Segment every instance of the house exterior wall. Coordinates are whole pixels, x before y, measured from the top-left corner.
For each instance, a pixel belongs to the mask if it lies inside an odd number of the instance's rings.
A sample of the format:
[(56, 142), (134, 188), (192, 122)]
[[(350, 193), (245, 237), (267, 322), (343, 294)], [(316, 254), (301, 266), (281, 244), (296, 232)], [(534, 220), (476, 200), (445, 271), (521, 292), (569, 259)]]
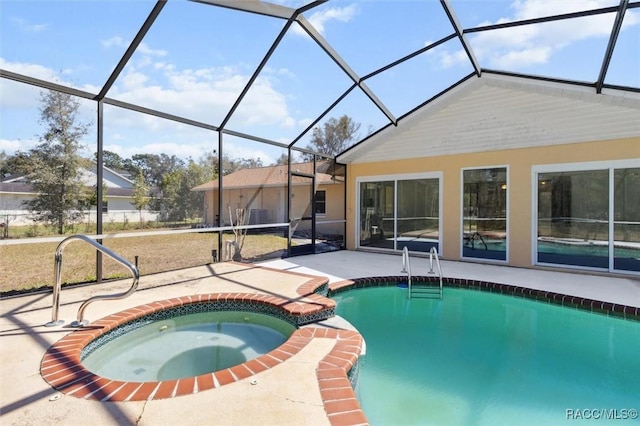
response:
[[(17, 192), (3, 191), (3, 184), (0, 184), (0, 223), (7, 222), (14, 226), (32, 225), (31, 214), (25, 207), (24, 203), (35, 198), (35, 192)], [(158, 220), (159, 214), (145, 209), (139, 212), (132, 203), (132, 198), (120, 195), (107, 195), (105, 198), (107, 202), (107, 212), (103, 214), (103, 221), (121, 223), (126, 222), (153, 221)], [(130, 180), (107, 168), (104, 168), (103, 182), (107, 188), (132, 189), (134, 185)], [(88, 187), (94, 185), (97, 180), (95, 163), (90, 170), (81, 170), (82, 180)], [(85, 221), (96, 222), (96, 212), (94, 206), (91, 211), (85, 212)]]
[[(4, 222), (8, 222), (13, 226), (23, 226), (32, 225), (31, 215), (29, 211), (25, 209), (23, 203), (34, 198), (34, 194), (16, 193), (4, 193), (0, 195), (0, 223)], [(132, 204), (130, 198), (124, 197), (106, 197), (108, 210), (103, 216), (103, 221), (120, 223), (129, 222), (138, 222), (142, 219), (144, 221), (154, 221), (158, 219), (158, 214), (147, 210), (142, 210), (142, 215)], [(96, 212), (94, 206), (91, 211), (85, 212), (85, 221), (96, 222)]]
[[(221, 223), (222, 227), (230, 225), (229, 214), (229, 207), (234, 215), (236, 208), (255, 209), (267, 210), (267, 223), (280, 223), (287, 222), (286, 213), (286, 187), (268, 187), (266, 188), (254, 188), (232, 189), (223, 191), (223, 205)], [(344, 220), (344, 204), (343, 185), (320, 185), (318, 189), (326, 191), (326, 215), (317, 215), (317, 223), (323, 221)], [(297, 185), (292, 188), (292, 217), (300, 217), (309, 213), (304, 213), (310, 201), (310, 187)], [(205, 220), (208, 225), (216, 225), (215, 215), (217, 214), (218, 196), (218, 191), (206, 191), (204, 199), (205, 205)], [(328, 233), (342, 233), (343, 224), (320, 224), (318, 226), (319, 232)], [(310, 228), (309, 222), (303, 221), (297, 229), (302, 230)]]
[(355, 249), (357, 244), (358, 205), (357, 194), (357, 179), (369, 176), (432, 172), (441, 172), (443, 176), (442, 243), (442, 255), (444, 259), (457, 260), (461, 259), (461, 169), (466, 168), (508, 166), (509, 206), (508, 210), (509, 226), (509, 264), (513, 266), (528, 267), (532, 266), (532, 191), (532, 167), (540, 165), (638, 159), (640, 168), (640, 137), (622, 139), (493, 151), (370, 163), (353, 163), (348, 165), (347, 202), (347, 232), (346, 245), (348, 249)]
[(324, 222), (343, 221), (345, 218), (345, 204), (344, 185), (339, 184), (335, 185), (327, 185), (320, 188), (326, 190), (326, 215), (318, 215), (317, 218), (316, 228), (319, 233), (328, 234), (336, 234), (343, 235), (345, 231), (345, 227), (344, 222), (332, 223), (322, 223)]
[[(276, 187), (269, 187), (265, 188), (255, 188), (231, 189), (223, 191), (223, 208), (221, 214), (221, 226), (228, 226), (231, 224), (230, 217), (230, 209), (235, 224), (235, 209), (242, 208), (250, 210), (255, 209), (267, 210), (267, 223), (274, 223), (286, 221), (284, 215), (284, 202), (283, 189)], [(218, 210), (218, 191), (206, 191), (204, 196), (205, 208), (205, 223), (211, 225), (216, 225), (216, 217)], [(278, 211), (282, 211), (281, 217)]]

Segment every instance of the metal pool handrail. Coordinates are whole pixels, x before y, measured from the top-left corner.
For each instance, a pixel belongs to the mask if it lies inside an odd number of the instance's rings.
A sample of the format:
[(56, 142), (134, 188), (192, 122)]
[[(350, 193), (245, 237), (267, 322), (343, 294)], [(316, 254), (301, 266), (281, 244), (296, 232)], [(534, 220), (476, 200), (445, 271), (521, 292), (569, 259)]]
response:
[(129, 296), (137, 289), (139, 281), (139, 272), (136, 266), (92, 239), (84, 235), (72, 235), (59, 243), (55, 253), (55, 281), (53, 289), (52, 320), (44, 325), (49, 326), (63, 325), (64, 321), (58, 319), (60, 301), (61, 281), (62, 259), (62, 253), (66, 245), (73, 240), (78, 239), (87, 242), (101, 252), (109, 256), (129, 269), (133, 275), (133, 282), (131, 287), (126, 292), (109, 295), (100, 295), (94, 296), (84, 301), (79, 308), (77, 315), (77, 320), (70, 324), (75, 327), (82, 327), (88, 323), (84, 318), (84, 311), (89, 304), (97, 300), (116, 300), (125, 298)]
[(429, 258), (430, 266), (429, 274), (436, 274), (433, 270), (433, 260), (435, 256), (435, 261), (437, 269), (438, 269), (439, 281), (440, 298), (442, 298), (443, 290), (443, 279), (442, 270), (440, 265), (438, 253), (436, 247), (431, 247), (429, 254)]
[(402, 258), (402, 273), (407, 273), (408, 275), (408, 290), (409, 298), (411, 298), (411, 292), (412, 278), (410, 262), (408, 247), (407, 249), (406, 245), (403, 249)]

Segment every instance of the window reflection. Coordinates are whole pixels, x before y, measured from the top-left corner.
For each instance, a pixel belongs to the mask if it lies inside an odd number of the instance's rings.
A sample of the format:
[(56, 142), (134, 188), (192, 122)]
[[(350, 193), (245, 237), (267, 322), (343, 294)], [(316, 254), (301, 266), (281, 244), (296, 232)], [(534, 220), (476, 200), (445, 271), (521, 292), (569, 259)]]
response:
[(626, 168), (614, 170), (614, 268), (619, 270), (640, 271), (640, 168)]
[(373, 182), (365, 182), (360, 184), (360, 246), (364, 246), (400, 250), (406, 247), (412, 251), (428, 252), (432, 247), (439, 248), (439, 178), (434, 178)]
[(608, 254), (609, 170), (591, 170), (564, 172), (542, 173), (538, 174), (538, 230), (537, 253), (538, 262), (602, 268), (608, 268)]
[(507, 244), (507, 172), (506, 167), (496, 168), (463, 170), (463, 257), (499, 260), (506, 260)]

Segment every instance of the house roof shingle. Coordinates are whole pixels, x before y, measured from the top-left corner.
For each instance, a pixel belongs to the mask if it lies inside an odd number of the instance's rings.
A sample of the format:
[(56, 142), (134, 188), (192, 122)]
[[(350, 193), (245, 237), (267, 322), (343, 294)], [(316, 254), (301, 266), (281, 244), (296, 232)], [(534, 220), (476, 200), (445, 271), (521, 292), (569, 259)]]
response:
[[(288, 176), (287, 165), (280, 165), (255, 168), (251, 168), (241, 169), (228, 175), (223, 175), (223, 184), (226, 189), (254, 188), (255, 187), (273, 187), (286, 185)], [(336, 183), (337, 177), (327, 173), (316, 172), (316, 184), (323, 185)], [(313, 163), (299, 163), (291, 165), (292, 172), (297, 172), (310, 175), (313, 174)], [(192, 188), (192, 191), (206, 191), (218, 189), (218, 178)], [(300, 185), (306, 183), (308, 179), (298, 176), (292, 176), (292, 185)], [(319, 163), (316, 169), (326, 171), (328, 167), (324, 164), (331, 164), (329, 163)]]

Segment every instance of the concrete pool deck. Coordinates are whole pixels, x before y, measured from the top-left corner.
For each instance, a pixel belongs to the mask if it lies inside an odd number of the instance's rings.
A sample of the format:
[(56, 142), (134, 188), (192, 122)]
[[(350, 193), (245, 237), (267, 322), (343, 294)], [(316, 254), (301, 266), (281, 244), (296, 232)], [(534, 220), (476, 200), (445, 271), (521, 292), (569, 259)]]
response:
[[(44, 381), (40, 372), (40, 364), (47, 349), (74, 329), (42, 326), (51, 319), (51, 293), (6, 298), (1, 301), (0, 352), (2, 363), (0, 401), (0, 422), (4, 425), (84, 425), (136, 424), (143, 425), (238, 424), (283, 425), (363, 424), (367, 421), (343, 380), (327, 397), (327, 386), (334, 378), (324, 381), (317, 375), (322, 362), (334, 348), (338, 339), (327, 334), (313, 335), (305, 345), (283, 362), (257, 374), (214, 389), (173, 398), (146, 401), (100, 402), (61, 394)], [(224, 292), (262, 294), (298, 301), (302, 298), (298, 289), (312, 278), (307, 275), (325, 277), (332, 283), (362, 277), (400, 275), (401, 259), (398, 255), (341, 251), (263, 262), (257, 266), (221, 263), (142, 277), (139, 290), (127, 299), (115, 301), (99, 301), (87, 307), (86, 314), (91, 322), (123, 310), (155, 301), (192, 295)], [(489, 281), (538, 289), (640, 308), (640, 280), (636, 277), (618, 277), (514, 268), (481, 264), (442, 261), (444, 276)], [(90, 296), (124, 291), (130, 286), (130, 279), (98, 285), (65, 289), (61, 294), (60, 318), (68, 323), (74, 319), (80, 303)], [(427, 275), (428, 259), (411, 257), (413, 275)]]

